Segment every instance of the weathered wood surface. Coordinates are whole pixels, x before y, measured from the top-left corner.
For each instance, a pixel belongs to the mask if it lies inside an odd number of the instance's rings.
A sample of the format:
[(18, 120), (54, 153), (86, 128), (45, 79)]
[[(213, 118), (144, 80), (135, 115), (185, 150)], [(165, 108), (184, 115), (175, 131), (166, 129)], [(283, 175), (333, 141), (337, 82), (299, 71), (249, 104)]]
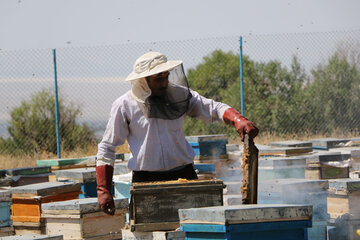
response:
[(11, 190), (0, 190), (0, 202), (6, 202), (11, 201), (12, 193), (11, 195)]
[(309, 154), (314, 150), (310, 147), (273, 147), (266, 145), (256, 144), (257, 149), (258, 148), (260, 157), (261, 156), (294, 156), (305, 155)]
[(67, 180), (65, 179), (77, 181), (82, 183), (91, 182), (95, 182), (96, 180), (96, 172), (95, 168), (75, 168), (77, 169), (60, 170), (56, 171), (55, 174), (58, 180)]
[(45, 183), (41, 183), (15, 187), (11, 189), (13, 196), (39, 196), (56, 195), (64, 193), (79, 191), (80, 191), (81, 187), (81, 183), (67, 182), (47, 182)]
[(241, 189), (242, 199), (242, 204), (257, 204), (258, 179), (258, 156), (259, 152), (254, 143), (253, 140), (249, 139), (249, 137), (246, 133), (244, 141), (244, 151), (243, 155), (242, 168), (243, 176)]
[(312, 143), (307, 141), (287, 140), (289, 141), (272, 142), (269, 143), (270, 146), (275, 147), (312, 147)]
[(330, 152), (339, 152), (345, 156), (349, 156), (353, 162), (357, 162), (360, 163), (360, 147), (344, 147), (342, 148), (337, 148), (329, 149)]
[(0, 230), (0, 237), (10, 236), (15, 235), (15, 231), (13, 226), (8, 226), (10, 227), (1, 227)]
[[(77, 215), (80, 214), (84, 214), (98, 212), (102, 212), (102, 211), (98, 205), (97, 200), (97, 198), (86, 198), (82, 199), (75, 199), (66, 201), (46, 203), (47, 204), (42, 204), (42, 213), (47, 214), (73, 214)], [(128, 208), (128, 199), (126, 198), (114, 198), (115, 208), (118, 209), (123, 209)]]
[(58, 159), (53, 159), (41, 160), (37, 160), (37, 166), (58, 166), (73, 165), (78, 164), (80, 163), (88, 160), (93, 158), (95, 157), (85, 157), (81, 158), (76, 158)]
[(12, 214), (11, 219), (15, 222), (43, 222), (44, 218), (41, 218), (41, 205), (49, 202), (64, 201), (78, 198), (79, 194), (79, 190), (74, 192), (62, 193), (57, 195), (39, 196), (24, 197), (24, 196), (19, 197), (13, 196), (12, 199)]
[(133, 212), (134, 220), (130, 225), (137, 231), (143, 231), (172, 230), (179, 226), (178, 209), (185, 208), (215, 206), (221, 206), (223, 203), (223, 193), (222, 193), (224, 186), (222, 180), (187, 180), (183, 181), (170, 181), (146, 183), (134, 183), (130, 190), (133, 202)]
[(228, 140), (228, 135), (222, 134), (224, 135), (221, 134), (217, 135), (203, 135), (191, 136), (187, 136), (185, 137), (188, 142), (199, 142), (197, 143), (204, 142), (218, 140)]
[(161, 231), (149, 232), (143, 232), (135, 231), (137, 232), (132, 232), (129, 230), (124, 230), (123, 228), (122, 233), (122, 239), (131, 240), (185, 240), (185, 232), (181, 231), (165, 231), (159, 232)]
[(121, 239), (121, 230), (125, 225), (126, 216), (125, 215), (126, 211), (118, 209), (113, 216), (108, 215), (102, 212), (93, 213), (85, 214), (81, 216), (76, 217), (73, 215), (65, 216), (67, 215), (57, 215), (47, 214), (45, 218), (46, 218), (46, 232), (51, 235), (55, 234), (59, 234), (63, 235), (65, 239)]
[(348, 139), (329, 138), (322, 138), (318, 139), (310, 139), (309, 142), (311, 142), (313, 146), (314, 149), (321, 149), (326, 150), (331, 148), (342, 147), (349, 143), (352, 140)]
[(17, 235), (13, 236), (3, 237), (2, 240), (63, 240), (63, 236), (61, 235), (55, 235), (49, 236), (51, 235), (32, 234), (27, 234), (23, 235)]
[(285, 221), (312, 220), (312, 206), (304, 205), (282, 204), (246, 204), (248, 205), (227, 206), (209, 207), (185, 209), (180, 209), (179, 212), (180, 223), (204, 223), (221, 224), (223, 225), (241, 223), (264, 222)]
[(32, 167), (22, 168), (8, 169), (6, 170), (6, 174), (10, 176), (25, 175), (35, 175), (39, 174), (50, 173), (52, 168), (44, 166), (46, 167)]

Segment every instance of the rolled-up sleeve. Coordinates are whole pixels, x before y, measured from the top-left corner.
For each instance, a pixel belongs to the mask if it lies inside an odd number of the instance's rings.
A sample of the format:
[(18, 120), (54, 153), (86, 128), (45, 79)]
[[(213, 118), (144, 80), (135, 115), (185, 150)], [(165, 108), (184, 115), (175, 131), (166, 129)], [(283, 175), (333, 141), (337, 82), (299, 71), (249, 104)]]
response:
[(211, 122), (219, 121), (223, 121), (223, 115), (226, 110), (227, 109), (231, 107), (223, 103), (214, 101), (214, 100), (206, 98), (202, 96), (196, 92), (192, 90), (191, 91), (192, 97), (189, 104), (189, 109), (187, 113), (188, 116), (206, 121)]
[(128, 121), (125, 115), (125, 110), (121, 107), (121, 103), (119, 101), (115, 101), (112, 106), (109, 119), (107, 125), (105, 132), (101, 141), (98, 145), (97, 162), (97, 166), (107, 164), (113, 166), (116, 157), (115, 152), (115, 148), (120, 145), (124, 144), (125, 140), (126, 140), (129, 133)]

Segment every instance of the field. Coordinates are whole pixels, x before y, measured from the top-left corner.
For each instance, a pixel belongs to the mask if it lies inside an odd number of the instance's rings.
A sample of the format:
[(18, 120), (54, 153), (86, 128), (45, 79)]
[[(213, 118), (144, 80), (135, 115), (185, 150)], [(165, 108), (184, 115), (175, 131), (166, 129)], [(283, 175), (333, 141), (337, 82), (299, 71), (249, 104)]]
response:
[[(45, 159), (53, 159), (57, 158), (57, 155), (44, 152), (42, 154), (38, 154), (33, 156), (29, 156), (15, 157), (4, 155), (0, 155), (0, 169), (6, 169), (26, 167), (36, 167), (36, 160)], [(267, 145), (271, 142), (281, 141), (288, 140), (296, 140), (305, 141), (311, 139), (332, 137), (335, 138), (344, 138), (359, 137), (359, 135), (349, 134), (339, 134), (335, 136), (313, 135), (286, 135), (280, 136), (268, 133), (264, 133), (266, 134), (261, 134), (255, 139), (255, 143)], [(97, 151), (97, 145), (90, 145), (87, 151), (63, 152), (61, 156), (63, 158), (75, 158), (80, 157), (91, 156), (96, 155)], [(129, 153), (128, 146), (126, 142), (124, 145), (118, 147), (117, 150), (118, 153)], [(229, 144), (241, 144), (240, 138), (235, 138), (233, 139), (229, 139)]]

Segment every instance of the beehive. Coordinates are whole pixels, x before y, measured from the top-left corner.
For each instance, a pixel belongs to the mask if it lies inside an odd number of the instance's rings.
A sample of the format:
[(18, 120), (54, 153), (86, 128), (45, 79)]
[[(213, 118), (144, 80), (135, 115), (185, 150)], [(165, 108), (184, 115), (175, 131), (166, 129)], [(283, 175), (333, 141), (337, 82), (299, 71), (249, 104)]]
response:
[(173, 230), (179, 227), (178, 209), (185, 208), (200, 207), (215, 206), (219, 206), (223, 205), (223, 190), (224, 186), (222, 180), (186, 180), (182, 181), (170, 181), (143, 183), (134, 183), (130, 188), (130, 192), (132, 196), (132, 204), (133, 218), (130, 222), (133, 231), (150, 231)]
[(78, 198), (82, 184), (78, 183), (46, 182), (48, 183), (41, 183), (22, 186), (12, 188), (12, 214), (11, 218), (15, 227), (16, 234), (43, 234), (45, 229), (44, 220), (41, 216), (41, 205), (50, 202), (63, 201)]
[(107, 215), (100, 209), (97, 202), (97, 198), (87, 198), (83, 199), (79, 199), (42, 204), (42, 216), (45, 220), (46, 224), (46, 233), (50, 235), (63, 235), (64, 239), (117, 239), (121, 238), (121, 230), (125, 224), (125, 215), (128, 210), (128, 198), (115, 198), (114, 201), (116, 210), (114, 216)]
[(311, 227), (312, 211), (312, 207), (304, 205), (268, 204), (270, 205), (256, 204), (251, 204), (247, 205), (227, 206), (184, 209), (179, 209), (179, 215), (181, 228), (186, 234), (186, 239), (192, 240), (193, 239), (260, 239), (264, 240), (269, 239), (289, 239), (289, 235), (293, 239), (307, 239), (307, 235), (306, 228)]

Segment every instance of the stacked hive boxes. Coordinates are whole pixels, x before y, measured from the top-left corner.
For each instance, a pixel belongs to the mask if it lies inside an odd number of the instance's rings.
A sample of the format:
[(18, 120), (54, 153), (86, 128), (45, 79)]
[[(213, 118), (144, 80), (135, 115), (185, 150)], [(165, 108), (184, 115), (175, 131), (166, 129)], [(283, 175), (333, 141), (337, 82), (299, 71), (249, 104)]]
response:
[(269, 239), (290, 239), (303, 240), (307, 239), (306, 228), (311, 227), (312, 211), (312, 207), (303, 205), (272, 205), (250, 204), (248, 205), (227, 206), (217, 207), (210, 207), (186, 209), (180, 209), (179, 214), (181, 230), (184, 231), (188, 240), (197, 239), (260, 239), (264, 240)]
[(37, 183), (48, 182), (50, 173), (51, 173), (51, 168), (49, 167), (31, 167), (27, 168), (23, 168), (7, 169), (6, 172), (7, 177), (11, 179), (11, 186), (20, 186)]
[(339, 152), (333, 152), (325, 151), (323, 152), (319, 152), (306, 158), (306, 168), (305, 175), (307, 179), (328, 179), (345, 178), (349, 178), (350, 154), (342, 154)]
[(10, 218), (11, 197), (11, 192), (7, 190), (0, 190), (0, 237), (13, 235), (14, 233), (14, 229), (12, 225), (12, 222)]
[(31, 234), (43, 234), (45, 230), (44, 220), (41, 216), (41, 205), (45, 203), (59, 201), (74, 199), (78, 198), (80, 192), (81, 184), (79, 183), (46, 182), (48, 183), (41, 183), (22, 186), (12, 188), (12, 216), (13, 224), (15, 227), (15, 231), (17, 235), (30, 233)]
[(44, 218), (46, 223), (46, 233), (50, 235), (63, 235), (64, 239), (117, 239), (121, 238), (121, 230), (125, 224), (125, 215), (128, 210), (128, 199), (124, 198), (120, 199), (116, 198), (114, 199), (115, 207), (115, 214), (112, 216), (106, 214), (98, 207), (97, 198), (86, 198), (84, 199), (80, 199), (57, 202), (47, 203), (42, 205), (42, 218)]
[(82, 192), (79, 196), (79, 198), (92, 197), (97, 197), (97, 193), (96, 186), (97, 188), (96, 179), (96, 172), (95, 168), (75, 168), (77, 169), (59, 170), (55, 172), (56, 178), (57, 181), (61, 182), (68, 181), (72, 181), (81, 183), (81, 188)]

